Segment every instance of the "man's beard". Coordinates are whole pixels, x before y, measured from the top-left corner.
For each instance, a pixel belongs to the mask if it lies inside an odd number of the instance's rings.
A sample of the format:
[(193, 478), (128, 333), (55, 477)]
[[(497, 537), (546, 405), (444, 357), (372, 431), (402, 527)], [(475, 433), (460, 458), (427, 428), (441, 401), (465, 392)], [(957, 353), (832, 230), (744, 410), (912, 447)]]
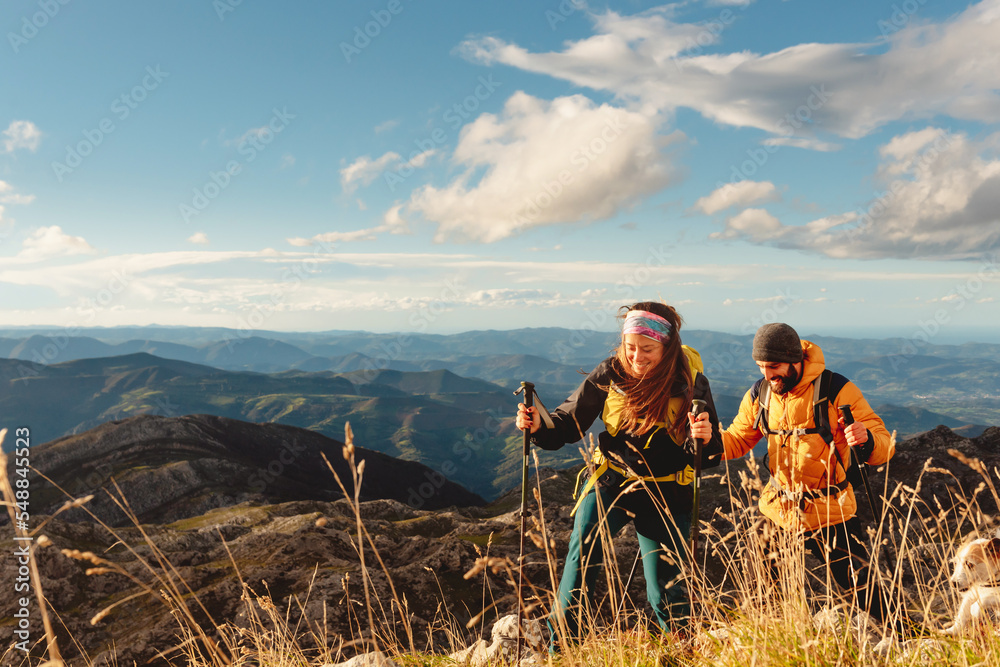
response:
[(801, 377), (794, 365), (790, 365), (788, 374), (784, 376), (778, 376), (770, 381), (771, 388), (774, 393), (780, 395), (784, 395), (794, 388), (798, 383)]

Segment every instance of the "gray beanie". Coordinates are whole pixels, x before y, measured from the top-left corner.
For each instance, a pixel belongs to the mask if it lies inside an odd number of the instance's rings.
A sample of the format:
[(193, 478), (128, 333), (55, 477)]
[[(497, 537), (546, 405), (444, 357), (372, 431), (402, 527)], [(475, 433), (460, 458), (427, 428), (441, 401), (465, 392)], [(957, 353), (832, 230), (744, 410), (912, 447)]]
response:
[(781, 323), (771, 323), (760, 327), (755, 334), (752, 351), (752, 358), (756, 361), (782, 363), (796, 363), (803, 360), (803, 353), (799, 337), (795, 330), (787, 324)]

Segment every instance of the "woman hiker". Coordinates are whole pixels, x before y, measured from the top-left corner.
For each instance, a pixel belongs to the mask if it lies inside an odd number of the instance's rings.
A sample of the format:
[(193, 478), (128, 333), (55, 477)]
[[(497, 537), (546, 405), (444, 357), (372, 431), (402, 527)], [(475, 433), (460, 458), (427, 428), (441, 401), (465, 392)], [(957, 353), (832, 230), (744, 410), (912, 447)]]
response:
[[(680, 317), (672, 307), (658, 302), (642, 302), (620, 309), (619, 318), (624, 318), (621, 340), (614, 354), (595, 368), (577, 390), (551, 415), (554, 428), (544, 428), (538, 409), (519, 404), (516, 426), (531, 431), (531, 443), (549, 451), (580, 440), (598, 417), (604, 422), (594, 463), (596, 471), (585, 486), (573, 511), (575, 521), (558, 592), (548, 621), (554, 648), (557, 632), (564, 633), (567, 640), (579, 640), (584, 612), (591, 608), (605, 549), (601, 541), (615, 536), (630, 520), (635, 523), (647, 587), (647, 598), (663, 632), (684, 630), (690, 617), (690, 605), (679, 565), (686, 560), (693, 505), (694, 453), (687, 432), (702, 441), (702, 467), (718, 465), (723, 450), (715, 407), (699, 354), (679, 341)], [(706, 401), (706, 410), (696, 416), (689, 416), (693, 398)]]

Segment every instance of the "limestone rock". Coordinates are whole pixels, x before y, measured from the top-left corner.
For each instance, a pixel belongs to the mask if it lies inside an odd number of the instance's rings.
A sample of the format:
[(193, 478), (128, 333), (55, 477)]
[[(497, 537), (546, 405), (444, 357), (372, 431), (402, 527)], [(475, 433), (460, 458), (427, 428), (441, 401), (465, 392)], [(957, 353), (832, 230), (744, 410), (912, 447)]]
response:
[[(503, 663), (510, 664), (518, 657), (517, 620), (516, 615), (509, 615), (501, 618), (493, 626), (491, 643), (481, 639), (471, 646), (448, 656), (460, 664), (469, 667), (485, 667)], [(522, 641), (519, 666), (526, 667), (533, 665), (545, 664), (544, 654), (548, 647), (547, 634), (544, 624), (534, 619), (522, 619)]]
[(377, 651), (356, 656), (344, 662), (338, 663), (335, 665), (325, 665), (322, 667), (398, 667), (397, 663), (380, 652)]

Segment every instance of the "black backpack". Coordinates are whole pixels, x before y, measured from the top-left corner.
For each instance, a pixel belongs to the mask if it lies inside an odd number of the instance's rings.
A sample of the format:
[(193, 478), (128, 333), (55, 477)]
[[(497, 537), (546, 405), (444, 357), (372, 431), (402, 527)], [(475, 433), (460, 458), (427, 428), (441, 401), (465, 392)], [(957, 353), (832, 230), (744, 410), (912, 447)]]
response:
[[(826, 369), (813, 382), (813, 399), (814, 427), (786, 430), (771, 430), (768, 425), (767, 408), (771, 392), (769, 383), (762, 377), (751, 390), (751, 400), (757, 393), (758, 413), (753, 426), (766, 437), (771, 434), (784, 435), (795, 435), (818, 434), (833, 451), (840, 465), (845, 472), (846, 478), (853, 486), (856, 493), (864, 488), (861, 471), (856, 457), (851, 457), (850, 466), (846, 466), (838, 450), (833, 444), (833, 433), (829, 420), (828, 403), (831, 397), (835, 399), (849, 380), (842, 375)], [(769, 451), (764, 459), (765, 468), (769, 471)]]

